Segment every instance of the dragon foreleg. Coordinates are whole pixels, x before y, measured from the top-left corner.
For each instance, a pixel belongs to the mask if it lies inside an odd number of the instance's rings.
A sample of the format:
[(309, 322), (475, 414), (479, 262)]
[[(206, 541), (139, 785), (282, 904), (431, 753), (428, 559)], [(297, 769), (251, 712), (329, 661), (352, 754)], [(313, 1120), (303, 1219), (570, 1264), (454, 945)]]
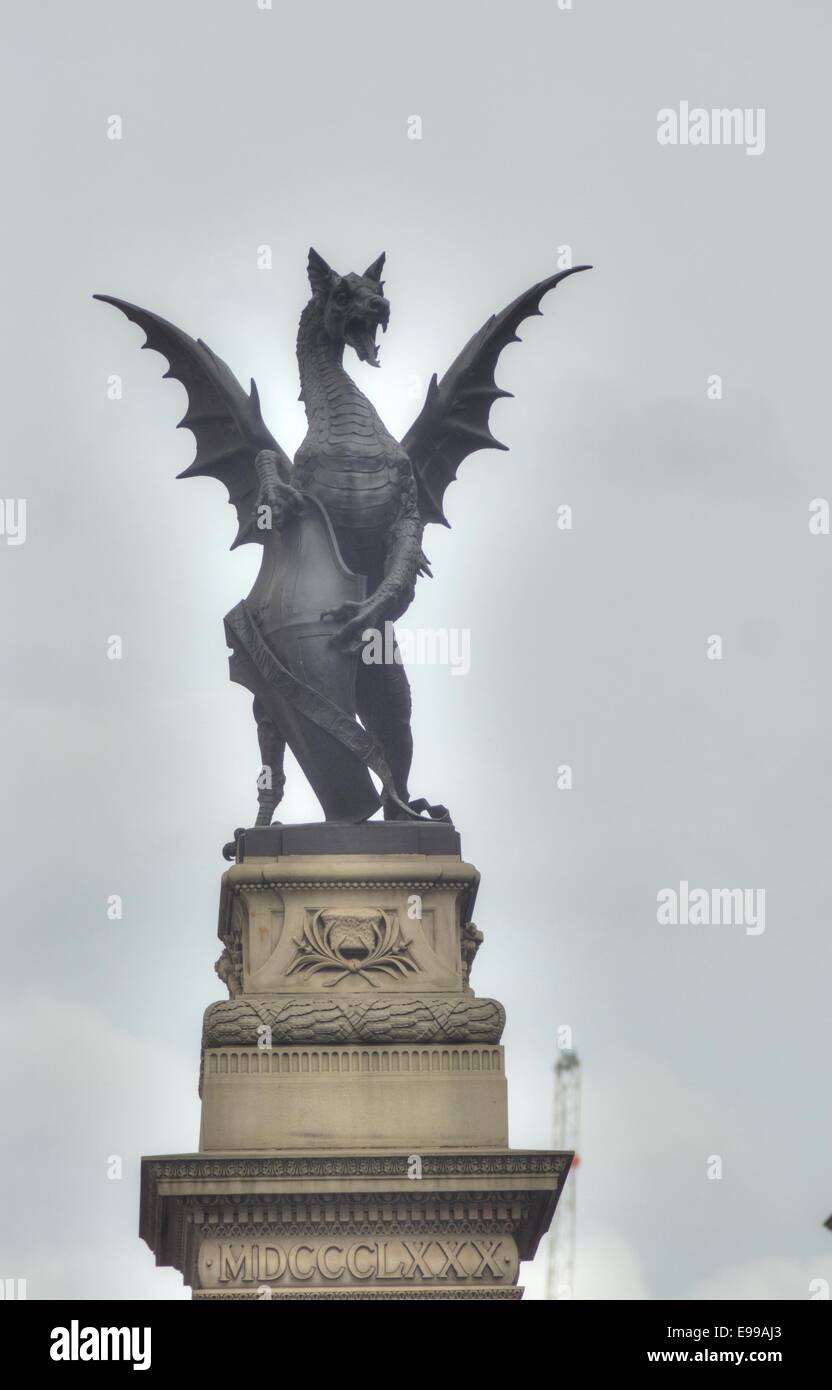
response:
[(385, 555), (383, 575), (376, 588), (361, 602), (348, 602), (322, 616), (343, 623), (332, 640), (347, 650), (360, 647), (363, 632), (367, 630), (383, 630), (384, 624), (399, 619), (414, 599), (417, 576), (425, 563), (422, 548), (423, 525), (418, 510), (415, 484), (408, 464), (402, 471), (402, 496), (398, 514), (390, 529)]
[(266, 529), (270, 529), (270, 521), (278, 528), (282, 528), (287, 513), (298, 513), (302, 508), (302, 495), (291, 483), (291, 474), (275, 451), (263, 448), (255, 457), (255, 470), (258, 478), (259, 488), (255, 506), (258, 526), (264, 527), (260, 508), (267, 508)]

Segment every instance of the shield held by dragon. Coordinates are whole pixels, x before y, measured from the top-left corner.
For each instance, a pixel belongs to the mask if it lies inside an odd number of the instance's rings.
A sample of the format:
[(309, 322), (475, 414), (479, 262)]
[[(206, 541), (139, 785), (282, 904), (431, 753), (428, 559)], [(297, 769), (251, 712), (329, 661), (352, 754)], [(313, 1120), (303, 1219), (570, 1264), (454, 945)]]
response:
[(111, 296), (95, 296), (116, 307), (146, 332), (144, 347), (161, 353), (170, 364), (165, 374), (184, 385), (189, 405), (179, 425), (195, 434), (197, 456), (180, 477), (211, 476), (224, 483), (239, 522), (233, 546), (256, 543), (264, 548), (253, 591), (225, 617), (232, 679), (252, 691), (263, 767), (258, 784), (258, 825), (269, 825), (283, 793), (283, 752), (288, 744), (318, 798), (327, 820), (355, 822), (369, 818), (381, 805), (386, 818), (449, 817), (445, 808), (410, 796), (408, 782), (412, 752), (409, 687), (403, 667), (396, 661), (374, 665), (359, 660), (364, 634), (396, 621), (412, 602), (418, 576), (431, 573), (421, 543), (429, 523), (448, 525), (442, 499), (465, 457), (483, 448), (506, 448), (490, 433), (489, 418), (493, 401), (511, 394), (497, 387), (495, 373), (500, 354), (526, 318), (539, 313), (542, 296), (585, 265), (568, 268), (539, 282), (482, 325), (440, 380), (432, 376), (421, 412), (400, 443), (389, 434), (374, 408), (343, 368), (343, 353), (348, 346), (367, 364), (379, 366), (377, 332), (387, 328), (391, 308), (384, 294), (382, 255), (362, 274), (339, 275), (312, 249), (307, 267), (312, 295), (301, 316), (297, 353), (308, 431), (292, 463), (265, 425), (254, 380), (247, 394), (229, 368), (210, 348), (152, 312)]

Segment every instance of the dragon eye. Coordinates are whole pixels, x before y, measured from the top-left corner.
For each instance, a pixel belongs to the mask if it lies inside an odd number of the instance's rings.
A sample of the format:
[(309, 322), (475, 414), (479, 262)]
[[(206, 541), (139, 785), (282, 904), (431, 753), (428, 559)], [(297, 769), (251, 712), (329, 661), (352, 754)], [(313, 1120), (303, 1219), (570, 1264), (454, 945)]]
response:
[(344, 305), (348, 302), (350, 297), (348, 291), (344, 289), (340, 289), (336, 293), (334, 297), (336, 303), (340, 305)]

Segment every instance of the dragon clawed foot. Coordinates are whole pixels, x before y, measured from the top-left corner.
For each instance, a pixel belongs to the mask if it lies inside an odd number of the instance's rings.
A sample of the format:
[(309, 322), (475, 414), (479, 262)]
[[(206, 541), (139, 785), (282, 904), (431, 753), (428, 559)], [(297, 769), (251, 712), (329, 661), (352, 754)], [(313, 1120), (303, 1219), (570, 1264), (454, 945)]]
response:
[(278, 480), (264, 485), (259, 491), (255, 506), (255, 514), (257, 518), (257, 524), (260, 529), (271, 529), (282, 530), (288, 517), (301, 514), (304, 504), (302, 494), (291, 485)]

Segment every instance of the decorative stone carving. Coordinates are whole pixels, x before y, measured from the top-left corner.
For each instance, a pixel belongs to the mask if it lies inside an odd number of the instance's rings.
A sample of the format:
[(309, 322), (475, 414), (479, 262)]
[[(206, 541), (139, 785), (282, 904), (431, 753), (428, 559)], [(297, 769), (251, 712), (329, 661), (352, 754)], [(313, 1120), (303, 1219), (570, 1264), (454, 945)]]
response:
[[(187, 1181), (212, 1184), (216, 1181), (236, 1183), (240, 1179), (284, 1181), (311, 1178), (363, 1179), (370, 1178), (408, 1180), (409, 1158), (403, 1153), (374, 1155), (254, 1155), (233, 1153), (221, 1155), (197, 1154), (142, 1159), (152, 1183)], [(566, 1177), (573, 1155), (567, 1152), (511, 1150), (488, 1154), (451, 1152), (433, 1152), (419, 1155), (422, 1175), (446, 1179), (453, 1177)], [(237, 1187), (231, 1186), (229, 1193), (237, 1193)]]
[(370, 996), (333, 995), (323, 997), (306, 995), (238, 996), (232, 1000), (213, 1003), (204, 1014), (202, 1048), (233, 1045), (256, 1046), (262, 1040), (264, 1027), (270, 1030), (272, 1043), (387, 1043), (406, 1042), (499, 1043), (505, 1023), (505, 1011), (498, 1001), (465, 995), (377, 994)]
[[(363, 1194), (317, 1192), (310, 1196), (301, 1192), (282, 1197), (279, 1205), (271, 1205), (263, 1212), (255, 1201), (243, 1195), (190, 1197), (183, 1200), (184, 1218), (198, 1229), (204, 1239), (234, 1240), (267, 1237), (288, 1238), (306, 1234), (320, 1236), (336, 1234), (341, 1237), (360, 1235), (368, 1231), (368, 1201)], [(408, 1193), (370, 1205), (373, 1211), (372, 1230), (378, 1235), (423, 1236), (430, 1230), (449, 1235), (497, 1233), (511, 1236), (528, 1219), (535, 1199), (533, 1191), (513, 1190), (508, 1198), (505, 1192), (489, 1189), (467, 1194), (464, 1200), (439, 1200), (432, 1191), (423, 1192), (418, 1181), (410, 1180)]]
[(465, 985), (469, 985), (472, 966), (475, 958), (484, 938), (482, 932), (477, 929), (474, 923), (469, 921), (462, 926), (461, 933), (461, 952)]
[(331, 986), (353, 974), (361, 975), (375, 985), (377, 975), (396, 978), (418, 970), (412, 958), (409, 942), (405, 941), (396, 915), (374, 907), (357, 907), (348, 909), (326, 908), (307, 914), (300, 938), (295, 940), (296, 954), (286, 968), (286, 974), (318, 975), (323, 986)]
[(238, 901), (234, 905), (226, 929), (222, 938), (225, 948), (215, 964), (215, 971), (226, 986), (232, 1001), (243, 989), (243, 923), (244, 911), (242, 902)]

